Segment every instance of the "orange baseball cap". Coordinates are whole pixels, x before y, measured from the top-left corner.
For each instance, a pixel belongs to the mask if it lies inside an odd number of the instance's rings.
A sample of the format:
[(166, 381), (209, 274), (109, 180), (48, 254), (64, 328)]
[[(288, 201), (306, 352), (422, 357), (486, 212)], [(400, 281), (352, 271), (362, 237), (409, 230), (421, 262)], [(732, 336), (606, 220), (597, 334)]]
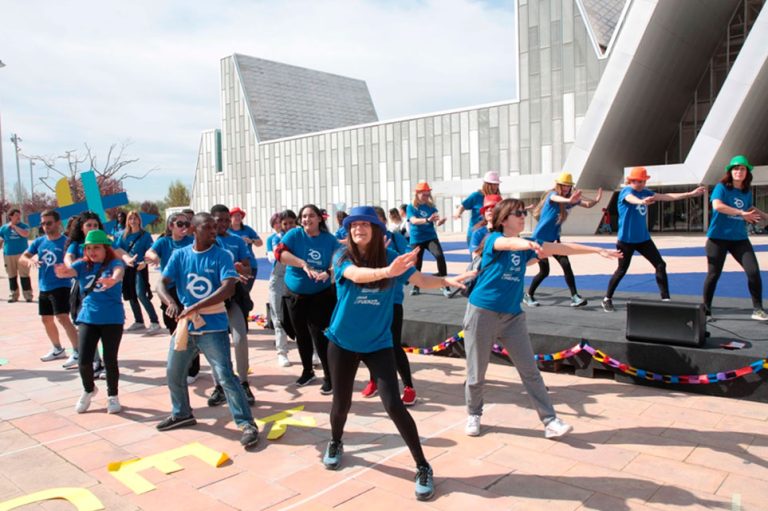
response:
[(432, 190), (426, 181), (423, 181), (416, 184), (415, 191), (418, 192), (427, 192)]
[(650, 178), (645, 167), (635, 167), (630, 170), (630, 172), (627, 177), (627, 181), (637, 180), (642, 181), (646, 181)]

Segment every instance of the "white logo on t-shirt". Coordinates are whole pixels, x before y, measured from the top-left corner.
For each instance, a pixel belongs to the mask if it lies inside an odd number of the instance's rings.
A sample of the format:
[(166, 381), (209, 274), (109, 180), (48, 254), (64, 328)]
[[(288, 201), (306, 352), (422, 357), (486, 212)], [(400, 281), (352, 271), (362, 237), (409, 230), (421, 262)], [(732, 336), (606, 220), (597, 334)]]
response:
[(308, 256), (311, 260), (316, 261), (320, 261), (320, 260), (322, 256), (320, 252), (314, 249), (309, 249), (308, 252)]
[(419, 215), (423, 218), (424, 218), (428, 217), (428, 213), (427, 211), (419, 210)]
[(211, 294), (213, 285), (210, 280), (205, 277), (193, 273), (188, 275), (189, 279), (186, 288), (191, 296), (198, 299), (202, 299)]
[(738, 198), (734, 198), (733, 203), (736, 208), (741, 209), (744, 207), (744, 203), (742, 199)]
[(521, 258), (519, 254), (511, 253), (510, 257), (510, 261), (512, 265), (516, 266), (520, 266), (519, 265), (521, 261)]
[(40, 259), (45, 266), (48, 267), (55, 265), (57, 258), (54, 252), (50, 250), (46, 249), (42, 252)]
[(639, 204), (641, 205), (636, 205), (636, 209), (638, 213), (642, 216), (646, 216), (647, 212), (647, 206), (644, 204)]

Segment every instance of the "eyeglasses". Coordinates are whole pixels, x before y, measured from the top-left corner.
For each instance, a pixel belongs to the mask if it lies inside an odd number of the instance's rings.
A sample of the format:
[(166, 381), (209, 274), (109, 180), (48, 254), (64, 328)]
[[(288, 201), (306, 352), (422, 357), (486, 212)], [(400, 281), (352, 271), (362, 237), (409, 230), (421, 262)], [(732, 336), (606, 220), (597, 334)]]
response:
[(41, 222), (41, 226), (49, 226), (55, 224), (55, 221), (43, 221), (45, 222)]
[(528, 213), (528, 211), (526, 210), (517, 210), (510, 212), (510, 216), (521, 217), (527, 217)]
[(187, 228), (191, 225), (190, 222), (186, 221), (177, 221), (176, 223), (175, 221), (175, 226), (181, 228)]

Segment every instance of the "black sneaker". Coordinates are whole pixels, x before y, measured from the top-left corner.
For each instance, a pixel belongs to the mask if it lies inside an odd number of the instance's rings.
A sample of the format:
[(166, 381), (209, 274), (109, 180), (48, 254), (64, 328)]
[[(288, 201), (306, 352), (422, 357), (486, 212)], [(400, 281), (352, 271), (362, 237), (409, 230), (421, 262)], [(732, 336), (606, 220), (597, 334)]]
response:
[(324, 379), (320, 392), (323, 395), (329, 395), (333, 393), (333, 390), (331, 382), (329, 379)]
[(222, 387), (220, 385), (216, 385), (212, 394), (208, 399), (207, 404), (211, 407), (218, 406), (226, 402), (226, 397)]
[(602, 307), (605, 312), (615, 312), (615, 309), (611, 299), (609, 298), (604, 298), (602, 301)]
[(331, 440), (328, 445), (323, 457), (323, 463), (326, 469), (331, 470), (336, 470), (340, 467), (343, 451), (343, 442)]
[(296, 385), (301, 386), (299, 387), (305, 386), (310, 383), (315, 379), (315, 374), (316, 373), (312, 372), (306, 373), (307, 372), (303, 373), (302, 374), (300, 378), (296, 380)]
[(259, 432), (258, 427), (254, 424), (246, 424), (241, 430), (243, 434), (242, 435), (240, 441), (241, 445), (245, 448), (253, 447), (258, 443), (259, 437)]
[(245, 393), (248, 403), (251, 406), (255, 404), (255, 398), (251, 390), (248, 382), (242, 382), (241, 384)]
[(183, 418), (179, 418), (171, 415), (156, 425), (156, 429), (160, 431), (165, 431), (188, 426), (192, 426), (196, 424), (196, 419), (191, 415), (187, 417)]

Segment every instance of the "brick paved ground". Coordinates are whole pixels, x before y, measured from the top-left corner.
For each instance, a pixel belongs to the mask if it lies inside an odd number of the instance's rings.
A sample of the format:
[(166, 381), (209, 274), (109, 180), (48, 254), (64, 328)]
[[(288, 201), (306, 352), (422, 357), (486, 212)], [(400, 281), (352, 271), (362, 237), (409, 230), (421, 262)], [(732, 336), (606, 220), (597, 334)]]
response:
[[(231, 509), (384, 510), (547, 509), (768, 509), (768, 404), (691, 395), (616, 383), (607, 379), (588, 380), (562, 374), (544, 374), (560, 416), (575, 426), (574, 434), (559, 442), (546, 440), (513, 368), (493, 363), (490, 369), (482, 436), (470, 439), (464, 435), (463, 360), (412, 355), (411, 360), (420, 401), (412, 410), (436, 475), (437, 497), (429, 503), (417, 503), (413, 497), (413, 463), (378, 401), (355, 397), (345, 439), (344, 467), (338, 472), (325, 471), (319, 458), (329, 437), (328, 413), (330, 397), (320, 395), (318, 384), (299, 389), (291, 384), (300, 374), (300, 367), (278, 368), (270, 334), (254, 328), (249, 336), (252, 383), (256, 391), (255, 417), (264, 418), (302, 406), (293, 419), (315, 423), (310, 427), (288, 426), (283, 438), (268, 441), (269, 423), (255, 452), (244, 453), (226, 407), (208, 408), (204, 402), (212, 384), (208, 367), (190, 390), (198, 426), (159, 434), (153, 426), (170, 411), (164, 373), (168, 338), (125, 334), (120, 353), (122, 414), (105, 414), (105, 382), (98, 383), (101, 391), (88, 414), (76, 415), (73, 405), (81, 391), (78, 373), (61, 369), (61, 361), (43, 363), (38, 359), (49, 347), (37, 315), (37, 304), (0, 302), (0, 308), (0, 371), (0, 510), (12, 499), (51, 488), (84, 488), (109, 509)], [(138, 495), (107, 470), (108, 463), (151, 456), (195, 442), (232, 458), (217, 469), (192, 456), (180, 459), (181, 470), (166, 474), (152, 467), (139, 474), (156, 489)], [(704, 265), (703, 260), (668, 258), (670, 273)], [(694, 246), (700, 238), (658, 238), (660, 246)], [(75, 509), (65, 501), (46, 501), (23, 509)], [(258, 281), (254, 293), (256, 304), (264, 304), (266, 281)], [(356, 390), (362, 390), (367, 371), (359, 372)], [(638, 261), (632, 271), (648, 272), (647, 263)], [(614, 264), (609, 262), (600, 272), (611, 273)], [(4, 294), (8, 283), (0, 278), (0, 291)], [(588, 267), (605, 263), (596, 258)]]

